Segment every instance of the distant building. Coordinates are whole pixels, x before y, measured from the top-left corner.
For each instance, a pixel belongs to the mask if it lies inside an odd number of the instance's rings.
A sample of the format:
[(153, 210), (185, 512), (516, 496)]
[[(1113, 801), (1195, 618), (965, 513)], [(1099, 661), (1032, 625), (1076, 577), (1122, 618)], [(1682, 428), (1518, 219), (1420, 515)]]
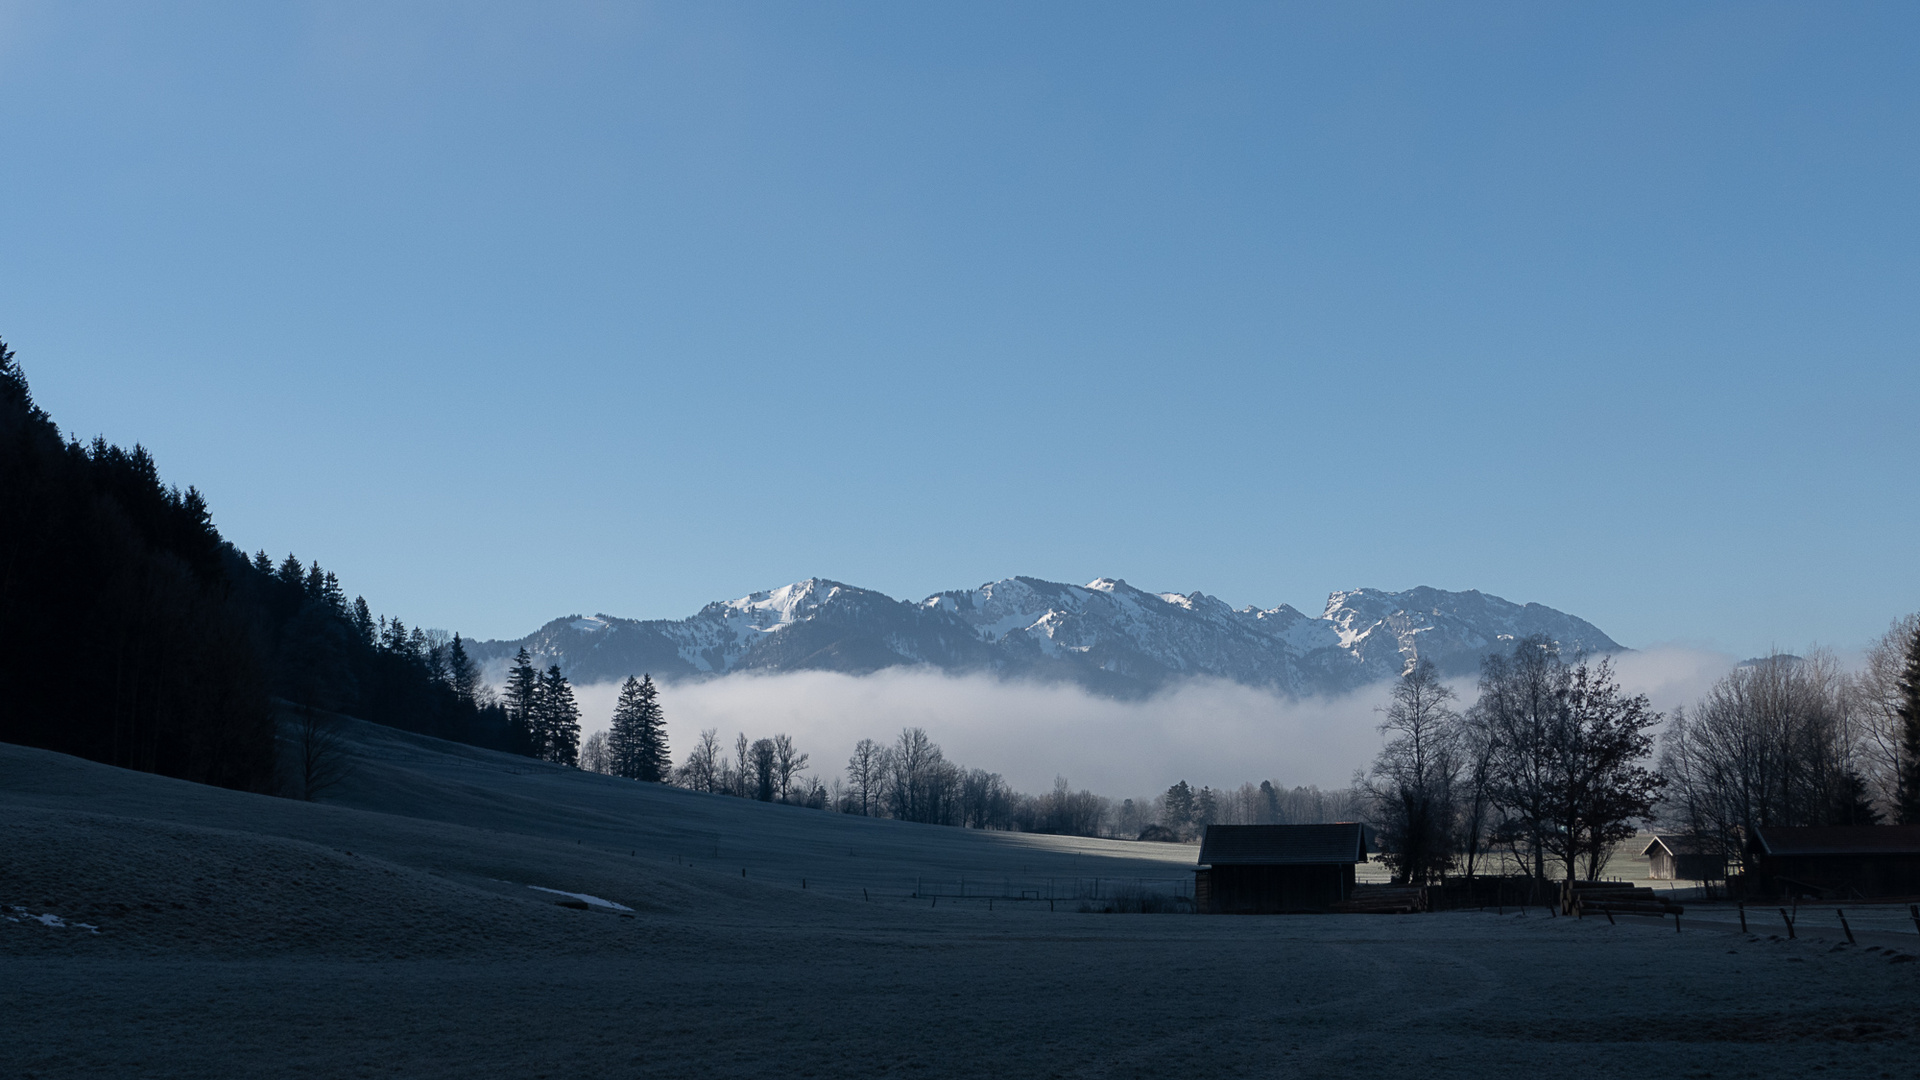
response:
[(1689, 835), (1656, 834), (1642, 853), (1650, 862), (1650, 879), (1657, 880), (1719, 881), (1726, 878), (1726, 858), (1723, 850), (1711, 842)]
[(1259, 914), (1325, 912), (1354, 894), (1355, 864), (1365, 861), (1368, 850), (1363, 826), (1357, 823), (1302, 825), (1211, 825), (1206, 828), (1196, 868), (1195, 906), (1205, 914)]
[(1866, 899), (1920, 895), (1920, 825), (1881, 825), (1873, 826), (1791, 827), (1755, 826), (1747, 846), (1749, 888), (1764, 898), (1784, 894), (1818, 896), (1836, 899)]

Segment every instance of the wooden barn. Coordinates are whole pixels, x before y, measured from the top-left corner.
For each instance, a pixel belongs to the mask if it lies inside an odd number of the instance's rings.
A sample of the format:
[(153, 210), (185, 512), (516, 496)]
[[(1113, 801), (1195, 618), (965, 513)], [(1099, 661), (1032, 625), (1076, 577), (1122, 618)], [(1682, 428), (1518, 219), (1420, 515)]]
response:
[(1747, 846), (1748, 880), (1759, 896), (1806, 895), (1837, 899), (1863, 899), (1920, 896), (1920, 824), (1817, 827), (1754, 827)]
[(1199, 912), (1219, 914), (1260, 914), (1325, 912), (1354, 894), (1355, 865), (1366, 860), (1367, 848), (1363, 825), (1356, 823), (1302, 825), (1211, 825), (1206, 828), (1196, 870), (1195, 902)]
[(1692, 836), (1672, 834), (1656, 834), (1643, 852), (1650, 862), (1650, 877), (1654, 880), (1720, 881), (1726, 879), (1726, 859), (1724, 853), (1712, 844)]

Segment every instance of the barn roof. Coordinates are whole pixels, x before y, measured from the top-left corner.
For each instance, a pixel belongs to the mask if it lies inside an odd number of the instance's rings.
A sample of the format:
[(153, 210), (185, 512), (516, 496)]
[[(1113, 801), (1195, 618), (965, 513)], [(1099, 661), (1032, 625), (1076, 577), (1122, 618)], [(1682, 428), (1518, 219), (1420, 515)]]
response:
[(1758, 826), (1753, 831), (1755, 846), (1761, 854), (1773, 856), (1879, 854), (1920, 854), (1920, 825), (1876, 825), (1870, 826), (1794, 827)]
[(1206, 829), (1198, 859), (1200, 865), (1283, 865), (1350, 864), (1364, 861), (1367, 852), (1363, 826), (1357, 823), (1304, 825), (1209, 825)]
[(1695, 836), (1675, 834), (1657, 834), (1643, 851), (1642, 856), (1650, 856), (1657, 850), (1663, 850), (1671, 856), (1706, 854), (1717, 854), (1707, 842)]

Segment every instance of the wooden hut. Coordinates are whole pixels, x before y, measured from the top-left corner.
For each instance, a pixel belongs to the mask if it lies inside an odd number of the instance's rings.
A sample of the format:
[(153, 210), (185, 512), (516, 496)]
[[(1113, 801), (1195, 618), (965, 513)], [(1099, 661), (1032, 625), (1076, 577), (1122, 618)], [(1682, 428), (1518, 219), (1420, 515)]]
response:
[(1367, 849), (1364, 827), (1357, 823), (1302, 825), (1211, 825), (1206, 828), (1196, 870), (1195, 902), (1199, 912), (1222, 914), (1253, 914), (1325, 912), (1354, 894), (1355, 864), (1365, 861)]
[(1756, 826), (1747, 845), (1748, 877), (1760, 896), (1805, 895), (1842, 899), (1870, 899), (1920, 895), (1920, 825), (1874, 825), (1866, 826), (1798, 827)]
[(1726, 878), (1726, 860), (1723, 851), (1696, 836), (1660, 834), (1654, 836), (1643, 852), (1650, 862), (1650, 879), (1658, 880), (1720, 881)]

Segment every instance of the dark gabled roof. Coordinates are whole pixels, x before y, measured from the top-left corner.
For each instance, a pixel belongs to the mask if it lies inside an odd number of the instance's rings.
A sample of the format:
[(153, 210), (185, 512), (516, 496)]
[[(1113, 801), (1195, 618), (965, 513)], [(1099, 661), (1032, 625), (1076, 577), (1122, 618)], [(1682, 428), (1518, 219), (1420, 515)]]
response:
[(1669, 855), (1676, 856), (1683, 855), (1720, 854), (1705, 840), (1694, 836), (1675, 834), (1659, 834), (1654, 836), (1648, 846), (1642, 852), (1642, 856), (1650, 856), (1658, 849), (1664, 849)]
[(1350, 864), (1364, 861), (1367, 852), (1363, 826), (1357, 823), (1303, 825), (1210, 825), (1206, 828), (1198, 860), (1199, 865), (1285, 865)]
[(1873, 825), (1867, 826), (1796, 827), (1759, 826), (1754, 829), (1755, 846), (1760, 853), (1773, 856), (1876, 854), (1920, 854), (1920, 825)]

